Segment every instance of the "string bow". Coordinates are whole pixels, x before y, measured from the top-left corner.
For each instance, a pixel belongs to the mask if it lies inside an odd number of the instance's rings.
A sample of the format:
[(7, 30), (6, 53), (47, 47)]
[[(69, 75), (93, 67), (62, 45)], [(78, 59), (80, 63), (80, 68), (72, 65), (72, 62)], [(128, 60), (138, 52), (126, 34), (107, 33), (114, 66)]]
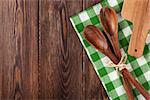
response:
[(109, 64), (106, 66), (111, 67), (112, 67), (116, 69), (116, 70), (118, 74), (118, 71), (120, 71), (126, 67), (126, 64), (125, 64), (127, 60), (127, 55), (125, 54), (123, 54), (121, 58), (121, 59), (118, 64), (115, 64), (111, 61), (110, 61), (106, 64)]

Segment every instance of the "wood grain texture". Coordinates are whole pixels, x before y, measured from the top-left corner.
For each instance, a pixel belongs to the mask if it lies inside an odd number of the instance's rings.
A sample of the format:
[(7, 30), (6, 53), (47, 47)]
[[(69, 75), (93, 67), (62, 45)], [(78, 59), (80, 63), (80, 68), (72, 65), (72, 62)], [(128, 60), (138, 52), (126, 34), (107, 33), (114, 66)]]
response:
[[(97, 76), (92, 64), (91, 63), (87, 56), (85, 51), (83, 51), (83, 70), (84, 74), (83, 72), (84, 82), (85, 80), (84, 85), (85, 83), (84, 87), (85, 85), (84, 90), (85, 96), (85, 100), (90, 99), (88, 100), (93, 100), (97, 99), (96, 100), (98, 99), (103, 100), (107, 100), (108, 98), (108, 96), (107, 96), (105, 91), (102, 85), (102, 84), (99, 79), (98, 76)], [(101, 1), (103, 0), (95, 0), (94, 2), (91, 0), (92, 1), (87, 1), (85, 0), (83, 3), (83, 9), (85, 9)]]
[[(133, 30), (130, 41), (128, 52), (130, 55), (138, 58), (138, 57), (142, 56), (146, 40), (147, 35), (150, 29), (150, 0), (126, 0), (123, 5), (122, 11), (121, 13), (124, 18), (132, 22), (133, 24)], [(140, 40), (140, 44), (139, 46), (139, 42)]]
[(77, 99), (82, 99), (82, 51), (82, 47), (76, 35), (76, 34), (72, 28), (71, 24), (69, 20), (69, 16), (73, 15), (75, 12), (73, 12), (75, 8), (77, 13), (78, 12), (82, 10), (82, 1), (58, 0), (57, 1), (51, 0), (44, 0), (46, 1), (41, 0), (40, 3), (40, 33), (41, 39), (40, 37), (41, 42), (40, 49), (41, 47), (40, 56), (40, 62), (41, 64), (39, 72), (40, 72), (40, 88), (41, 86), (40, 90), (40, 98), (63, 99), (74, 99), (79, 100)]
[(15, 99), (32, 100), (57, 100), (62, 99), (67, 100), (85, 100), (98, 99), (102, 100), (107, 98), (106, 94), (102, 85), (94, 70), (92, 65), (89, 60), (69, 20), (69, 17), (100, 1), (98, 0), (40, 0), (0, 0), (0, 58), (0, 100), (17, 100)]
[(1, 57), (0, 58), (0, 68), (1, 72), (0, 79), (0, 98), (1, 100), (6, 99), (6, 100), (11, 99), (26, 99), (37, 98), (38, 94), (38, 83), (37, 85), (38, 77), (37, 78), (38, 70), (38, 46), (37, 42), (38, 36), (38, 18), (37, 16), (38, 12), (37, 8), (38, 2), (34, 1), (28, 2), (23, 1), (25, 0), (10, 0), (4, 1), (6, 0), (0, 0), (0, 26), (1, 24), (0, 31), (0, 49), (1, 47), (0, 53)]

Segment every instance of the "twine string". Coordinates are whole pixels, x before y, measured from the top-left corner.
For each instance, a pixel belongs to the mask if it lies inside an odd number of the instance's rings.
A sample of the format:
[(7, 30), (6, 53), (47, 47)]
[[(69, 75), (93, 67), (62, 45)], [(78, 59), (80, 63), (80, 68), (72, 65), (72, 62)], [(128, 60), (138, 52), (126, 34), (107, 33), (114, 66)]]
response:
[(117, 73), (119, 72), (117, 71), (120, 71), (126, 67), (126, 64), (125, 64), (127, 60), (127, 55), (125, 54), (123, 54), (121, 58), (121, 59), (118, 64), (115, 64), (111, 61), (108, 62), (107, 65), (108, 63), (107, 67), (112, 67), (116, 69)]

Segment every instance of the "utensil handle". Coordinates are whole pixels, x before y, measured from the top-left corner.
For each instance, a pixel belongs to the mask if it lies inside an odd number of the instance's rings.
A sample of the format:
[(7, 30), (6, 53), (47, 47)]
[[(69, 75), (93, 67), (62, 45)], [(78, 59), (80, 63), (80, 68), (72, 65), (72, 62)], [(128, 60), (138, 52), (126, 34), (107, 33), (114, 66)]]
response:
[(150, 95), (138, 81), (134, 78), (126, 68), (125, 68), (121, 70), (121, 73), (128, 78), (128, 79), (136, 88), (146, 99), (147, 100), (149, 100), (150, 99)]
[(133, 94), (131, 85), (128, 80), (126, 76), (124, 74), (122, 78), (123, 80), (123, 84), (127, 94), (128, 98), (128, 100), (134, 100), (134, 95)]
[[(133, 30), (130, 41), (129, 45), (128, 52), (131, 56), (133, 56), (137, 58), (142, 56), (144, 49), (146, 39), (148, 32), (148, 27), (147, 29), (146, 25), (142, 25), (144, 26), (141, 28), (135, 25), (134, 24)], [(140, 46), (139, 44), (140, 41)]]
[(113, 63), (118, 64), (119, 62), (119, 61), (115, 55), (113, 54), (111, 50), (106, 51), (106, 54), (105, 55), (110, 58), (110, 59)]

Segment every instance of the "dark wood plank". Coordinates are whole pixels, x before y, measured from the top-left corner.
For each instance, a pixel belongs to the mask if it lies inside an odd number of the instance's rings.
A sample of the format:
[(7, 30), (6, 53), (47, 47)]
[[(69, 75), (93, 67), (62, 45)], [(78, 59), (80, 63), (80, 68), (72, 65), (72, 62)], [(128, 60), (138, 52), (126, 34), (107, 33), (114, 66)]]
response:
[(82, 10), (82, 1), (78, 0), (40, 0), (40, 44), (41, 42), (40, 47), (41, 48), (40, 53), (40, 64), (41, 62), (40, 69), (40, 93), (39, 98), (42, 99), (46, 98), (46, 99), (50, 98), (51, 99), (62, 99), (66, 100), (67, 99), (71, 100), (73, 99), (77, 100), (82, 99), (82, 69), (82, 47), (73, 28), (72, 27), (68, 17)]
[(39, 0), (39, 5), (37, 0), (0, 0), (0, 25), (1, 23), (0, 32), (0, 100), (7, 99), (39, 99), (58, 99), (74, 99), (76, 100), (81, 99), (85, 100), (90, 99), (104, 99), (106, 96), (103, 88), (95, 72), (84, 51), (74, 30), (71, 25), (69, 20), (69, 16), (73, 15), (78, 12), (85, 8), (94, 4), (92, 0), (56, 0)]
[(38, 96), (38, 1), (36, 0), (32, 0), (28, 2), (24, 0), (0, 0), (0, 26), (1, 24), (0, 31), (0, 92), (0, 98), (1, 100), (8, 99), (12, 100), (15, 99), (28, 99), (37, 98)]
[[(108, 99), (108, 97), (103, 86), (96, 73), (93, 67), (93, 66), (87, 56), (85, 51), (83, 51), (83, 67), (84, 71), (83, 69), (84, 74), (83, 72), (84, 76), (83, 76), (85, 83), (84, 81), (85, 85), (84, 84), (85, 88), (84, 86), (85, 97), (85, 100), (91, 100), (95, 99), (106, 100)], [(100, 2), (101, 1), (103, 0), (84, 0), (83, 5), (83, 9), (85, 9), (95, 4)]]

